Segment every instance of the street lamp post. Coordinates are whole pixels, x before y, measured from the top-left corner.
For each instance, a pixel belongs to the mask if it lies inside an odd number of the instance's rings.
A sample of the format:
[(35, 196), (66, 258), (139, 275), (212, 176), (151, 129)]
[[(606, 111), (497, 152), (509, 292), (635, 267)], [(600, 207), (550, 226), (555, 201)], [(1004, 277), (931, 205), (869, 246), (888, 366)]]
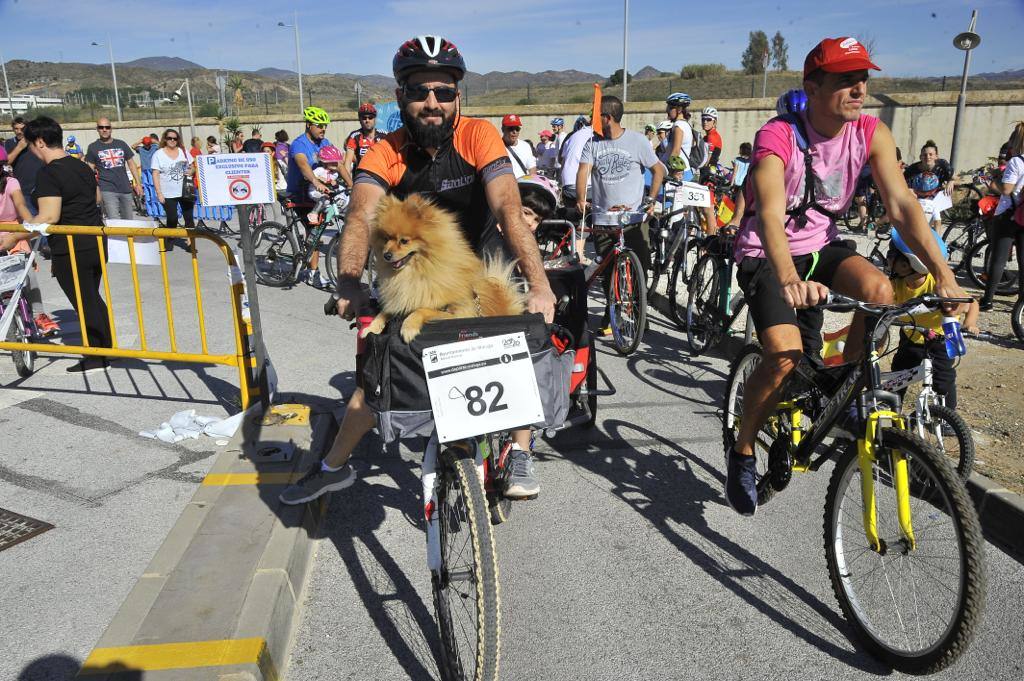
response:
[(622, 71), (623, 87), (623, 95), (622, 99), (624, 103), (628, 101), (628, 72), (627, 68), (628, 52), (628, 34), (629, 0), (624, 0), (624, 22), (623, 45), (623, 67)]
[(980, 44), (981, 40), (975, 29), (978, 11), (973, 9), (970, 25), (967, 31), (959, 34), (954, 38), (953, 43), (956, 48), (965, 51), (965, 58), (960, 91), (957, 101), (957, 108), (954, 125), (953, 138), (950, 153), (950, 164), (955, 174), (957, 168), (958, 154), (962, 120), (965, 112), (968, 73), (971, 59), (971, 51)]
[[(108, 48), (108, 52), (112, 73), (113, 84), (114, 88), (115, 102), (117, 113), (118, 122), (123, 122), (122, 113), (118, 91), (116, 71), (112, 50), (110, 35), (105, 44)], [(93, 41), (91, 46), (104, 46), (104, 43), (101, 43)]]
[(182, 84), (173, 94), (171, 98), (172, 101), (178, 101), (182, 94), (183, 89), (186, 95), (186, 96), (190, 121), (190, 139), (195, 137), (195, 124), (194, 120), (192, 98), (190, 88), (190, 83), (187, 77)]
[(0, 55), (0, 68), (2, 68), (3, 77), (4, 81), (11, 119), (14, 120), (14, 113), (13, 104), (6, 69), (6, 62), (2, 55)]
[(298, 78), (300, 113), (304, 110), (303, 84), (302, 79), (301, 56), (299, 30), (297, 16), (297, 12), (295, 10), (293, 24), (287, 24), (283, 22), (278, 22), (278, 27), (292, 27), (294, 30), (294, 35), (296, 55), (296, 62)]

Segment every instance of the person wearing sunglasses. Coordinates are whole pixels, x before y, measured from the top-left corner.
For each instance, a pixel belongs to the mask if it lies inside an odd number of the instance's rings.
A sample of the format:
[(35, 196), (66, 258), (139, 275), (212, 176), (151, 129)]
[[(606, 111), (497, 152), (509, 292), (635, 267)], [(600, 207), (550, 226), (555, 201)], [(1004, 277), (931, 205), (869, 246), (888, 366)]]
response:
[(178, 210), (180, 206), (186, 229), (195, 228), (193, 213), (195, 201), (191, 196), (185, 196), (184, 186), (191, 183), (195, 170), (193, 159), (187, 150), (183, 148), (180, 133), (174, 129), (166, 129), (160, 139), (159, 148), (152, 158), (152, 171), (154, 187), (158, 201), (163, 205), (166, 213), (166, 228), (177, 229), (178, 219)]
[(318, 107), (311, 106), (304, 109), (305, 132), (291, 143), (288, 156), (287, 193), (290, 200), (302, 206), (310, 205), (307, 193), (311, 187), (322, 193), (327, 193), (327, 188), (313, 173), (320, 149), (332, 145), (325, 133), (331, 120), (326, 111)]
[[(360, 281), (368, 255), (369, 227), (379, 201), (388, 193), (402, 199), (414, 194), (428, 197), (453, 214), (474, 251), (481, 257), (509, 250), (529, 284), (528, 310), (542, 313), (547, 323), (553, 321), (555, 299), (542, 264), (535, 238), (526, 223), (512, 165), (497, 130), (489, 121), (461, 116), (458, 84), (466, 74), (466, 64), (457, 47), (444, 37), (423, 34), (402, 44), (393, 58), (393, 71), (398, 87), (395, 92), (404, 126), (386, 136), (367, 151), (355, 172), (350, 204), (338, 260), (337, 311), (341, 319), (350, 320), (370, 303)], [(354, 482), (355, 473), (348, 461), (353, 450), (376, 423), (374, 412), (366, 405), (362, 385), (362, 357), (356, 363), (357, 388), (348, 401), (339, 432), (325, 458), (279, 496), (284, 504), (306, 503), (326, 493), (348, 487)], [(515, 436), (517, 451), (512, 454), (513, 475), (505, 495), (525, 497), (539, 493), (540, 486), (534, 473), (527, 431)]]
[(353, 174), (359, 163), (372, 146), (383, 139), (384, 135), (376, 130), (376, 122), (377, 112), (375, 106), (371, 103), (367, 102), (360, 105), (358, 112), (360, 128), (350, 133), (344, 145), (345, 157), (340, 170), (342, 178), (346, 185), (351, 187), (353, 182)]
[[(127, 143), (112, 136), (112, 128), (109, 118), (103, 117), (98, 120), (96, 126), (99, 138), (87, 147), (85, 160), (97, 173), (102, 202), (103, 212), (108, 219), (132, 219), (134, 215), (133, 192), (141, 196), (142, 188), (140, 168), (134, 157), (134, 153)], [(128, 171), (134, 179), (134, 184), (130, 183)]]
[(506, 148), (516, 179), (529, 174), (536, 168), (536, 160), (533, 149), (527, 142), (520, 138), (522, 123), (521, 118), (515, 114), (506, 114), (502, 120), (502, 140)]

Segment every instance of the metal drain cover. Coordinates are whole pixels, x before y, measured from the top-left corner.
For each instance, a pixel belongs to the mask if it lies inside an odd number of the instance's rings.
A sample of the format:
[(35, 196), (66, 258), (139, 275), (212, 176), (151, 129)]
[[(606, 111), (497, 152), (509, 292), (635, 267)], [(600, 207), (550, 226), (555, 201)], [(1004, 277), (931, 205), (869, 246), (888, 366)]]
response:
[(53, 528), (53, 525), (0, 508), (0, 551), (4, 550)]

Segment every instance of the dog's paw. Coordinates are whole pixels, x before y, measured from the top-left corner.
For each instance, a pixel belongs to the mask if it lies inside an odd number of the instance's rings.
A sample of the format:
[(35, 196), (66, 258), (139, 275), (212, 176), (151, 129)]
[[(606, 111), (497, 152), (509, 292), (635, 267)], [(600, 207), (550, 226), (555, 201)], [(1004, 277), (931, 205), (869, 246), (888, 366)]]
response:
[(379, 334), (383, 331), (386, 324), (387, 318), (382, 316), (377, 316), (373, 321), (360, 332), (360, 337), (365, 339), (368, 335), (375, 334)]
[(410, 343), (416, 336), (418, 336), (422, 328), (422, 322), (409, 316), (403, 323), (401, 329), (401, 337), (406, 343)]

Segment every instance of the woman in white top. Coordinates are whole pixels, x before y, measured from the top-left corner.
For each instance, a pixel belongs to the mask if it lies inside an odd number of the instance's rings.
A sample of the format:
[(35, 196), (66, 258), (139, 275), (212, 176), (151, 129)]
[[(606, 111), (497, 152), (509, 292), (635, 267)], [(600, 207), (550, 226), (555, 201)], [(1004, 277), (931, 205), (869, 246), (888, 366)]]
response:
[(183, 188), (186, 182), (191, 186), (191, 179), (195, 171), (191, 156), (181, 145), (180, 133), (174, 129), (168, 129), (163, 132), (158, 150), (154, 153), (151, 164), (154, 187), (158, 201), (163, 205), (166, 213), (166, 228), (177, 228), (178, 218), (178, 209), (180, 205), (186, 228), (191, 230), (195, 227), (193, 214), (194, 198), (183, 198)]
[[(1016, 242), (1018, 258), (1024, 255), (1024, 227), (1016, 223), (1013, 216), (1024, 197), (1024, 125), (1024, 120), (1017, 123), (1009, 140), (1009, 160), (1003, 172), (1000, 198), (990, 230), (992, 256), (989, 260), (986, 289), (980, 303), (981, 310), (990, 310), (993, 305), (992, 301), (997, 287), (1003, 276), (1011, 247)], [(1024, 296), (1024, 272), (1018, 272), (1018, 284), (1020, 292)]]

